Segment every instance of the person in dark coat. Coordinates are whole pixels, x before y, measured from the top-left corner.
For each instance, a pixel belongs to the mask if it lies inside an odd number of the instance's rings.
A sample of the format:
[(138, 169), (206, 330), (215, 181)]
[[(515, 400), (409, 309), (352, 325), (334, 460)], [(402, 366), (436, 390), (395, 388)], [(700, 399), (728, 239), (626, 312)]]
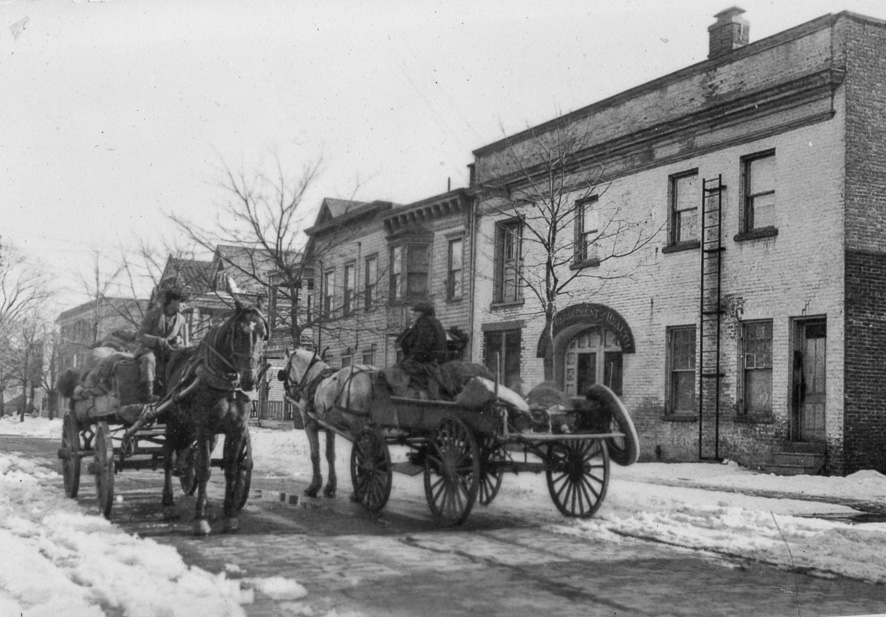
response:
[(185, 319), (181, 312), (181, 303), (188, 300), (187, 293), (179, 288), (169, 288), (160, 293), (160, 305), (146, 312), (136, 337), (139, 346), (134, 355), (140, 365), (140, 388), (139, 397), (143, 403), (155, 403), (159, 398), (153, 392), (157, 373), (162, 373), (173, 349), (177, 349), (183, 344), (185, 335)]
[(404, 360), (412, 360), (421, 364), (440, 363), (445, 362), (447, 348), (445, 331), (441, 323), (435, 316), (435, 310), (432, 304), (426, 301), (420, 301), (413, 306), (412, 310), (418, 315), (416, 320), (404, 333), (401, 337), (400, 343), (404, 356)]
[(442, 377), (439, 365), (445, 362), (447, 347), (445, 331), (441, 323), (435, 316), (435, 309), (429, 301), (419, 301), (411, 308), (417, 315), (415, 322), (401, 334), (398, 340), (403, 356), (400, 366), (413, 380), (417, 386), (428, 391), (432, 399), (439, 399)]

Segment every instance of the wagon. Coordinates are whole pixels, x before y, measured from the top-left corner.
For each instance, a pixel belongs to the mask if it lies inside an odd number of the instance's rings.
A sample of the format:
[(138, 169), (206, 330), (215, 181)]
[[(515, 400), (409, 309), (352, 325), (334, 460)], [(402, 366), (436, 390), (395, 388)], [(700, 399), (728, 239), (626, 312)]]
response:
[[(99, 511), (105, 518), (109, 518), (114, 504), (114, 478), (116, 473), (126, 469), (163, 469), (165, 429), (161, 414), (175, 401), (187, 395), (186, 390), (146, 410), (145, 405), (138, 403), (133, 395), (139, 367), (131, 360), (123, 360), (114, 364), (111, 390), (104, 394), (76, 399), (72, 398), (63, 419), (61, 442), (57, 455), (60, 460), (66, 496), (76, 498), (79, 493), (83, 460), (87, 459), (86, 471), (94, 477)], [(179, 477), (182, 491), (189, 496), (196, 490), (195, 467), (196, 450), (192, 444), (174, 453), (175, 470)], [(246, 447), (239, 456), (245, 461), (247, 490), (244, 491), (244, 507), (251, 478), (251, 449), (248, 439)], [(221, 468), (222, 459), (212, 459), (212, 465)]]
[[(321, 426), (351, 440), (350, 472), (354, 490), (353, 498), (371, 511), (379, 511), (385, 506), (390, 495), (393, 471), (416, 475), (423, 472), (425, 496), (432, 515), (442, 525), (458, 525), (466, 520), (476, 502), (488, 506), (498, 494), (505, 473), (545, 473), (549, 493), (558, 510), (565, 516), (590, 518), (604, 502), (609, 482), (610, 460), (622, 465), (632, 465), (638, 458), (638, 438), (629, 414), (615, 394), (606, 386), (594, 385), (586, 398), (574, 399), (574, 408), (545, 414), (546, 420), (534, 429), (517, 429), (519, 416), (511, 405), (496, 398), (478, 409), (467, 408), (455, 402), (406, 398), (390, 395), (384, 386), (376, 387), (370, 409), (364, 412), (344, 409), (339, 411), (363, 417), (365, 424), (355, 435), (317, 419)], [(395, 445), (408, 447), (408, 462), (392, 463), (390, 448)]]

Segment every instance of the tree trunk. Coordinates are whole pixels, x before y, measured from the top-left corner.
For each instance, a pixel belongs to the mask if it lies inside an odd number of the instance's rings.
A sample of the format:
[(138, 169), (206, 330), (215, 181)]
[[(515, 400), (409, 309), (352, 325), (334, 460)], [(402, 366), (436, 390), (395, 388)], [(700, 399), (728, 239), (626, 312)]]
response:
[(553, 316), (550, 312), (546, 311), (545, 318), (545, 326), (543, 331), (545, 338), (545, 351), (543, 360), (544, 374), (545, 381), (554, 381), (554, 357), (553, 334)]

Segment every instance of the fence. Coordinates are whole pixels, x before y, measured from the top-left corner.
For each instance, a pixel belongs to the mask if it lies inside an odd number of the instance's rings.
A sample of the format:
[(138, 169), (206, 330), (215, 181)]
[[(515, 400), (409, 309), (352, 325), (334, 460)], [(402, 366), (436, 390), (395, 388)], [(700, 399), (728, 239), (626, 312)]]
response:
[(293, 421), (294, 406), (291, 403), (283, 401), (262, 401), (254, 407), (251, 417), (255, 419), (282, 421)]

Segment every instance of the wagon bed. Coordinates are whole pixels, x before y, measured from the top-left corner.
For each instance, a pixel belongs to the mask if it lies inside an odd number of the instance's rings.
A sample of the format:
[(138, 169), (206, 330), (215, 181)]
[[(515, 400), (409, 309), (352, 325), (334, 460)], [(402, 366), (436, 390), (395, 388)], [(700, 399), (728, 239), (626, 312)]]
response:
[[(548, 424), (547, 431), (517, 430), (514, 422), (515, 408), (499, 400), (493, 400), (478, 408), (467, 408), (452, 401), (424, 400), (393, 396), (383, 387), (377, 387), (369, 411), (338, 410), (365, 419), (364, 427), (355, 435), (317, 419), (320, 424), (353, 442), (350, 467), (355, 499), (372, 511), (382, 510), (389, 498), (393, 471), (416, 475), (423, 472), (426, 497), (432, 514), (440, 523), (453, 525), (465, 522), (476, 501), (488, 506), (497, 495), (505, 472), (524, 472), (545, 473), (551, 498), (560, 512), (567, 516), (588, 518), (602, 505), (608, 487), (610, 458), (623, 465), (635, 463), (639, 452), (637, 436), (629, 415), (616, 395), (605, 386), (597, 385), (590, 390), (588, 402), (564, 413), (571, 422), (571, 426)], [(392, 463), (389, 448), (393, 445), (406, 446), (410, 450), (407, 463)]]

